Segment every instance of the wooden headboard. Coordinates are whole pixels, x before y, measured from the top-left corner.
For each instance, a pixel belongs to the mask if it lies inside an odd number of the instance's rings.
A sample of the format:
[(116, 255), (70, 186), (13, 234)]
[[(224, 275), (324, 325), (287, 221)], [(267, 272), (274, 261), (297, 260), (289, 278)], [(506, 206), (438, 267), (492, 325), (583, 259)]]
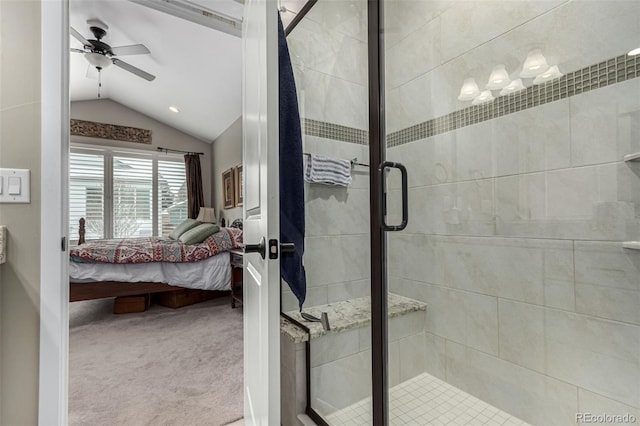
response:
[(85, 220), (84, 218), (80, 218), (79, 221), (79, 232), (78, 245), (80, 245), (84, 243), (85, 241), (85, 232), (86, 234), (85, 227)]

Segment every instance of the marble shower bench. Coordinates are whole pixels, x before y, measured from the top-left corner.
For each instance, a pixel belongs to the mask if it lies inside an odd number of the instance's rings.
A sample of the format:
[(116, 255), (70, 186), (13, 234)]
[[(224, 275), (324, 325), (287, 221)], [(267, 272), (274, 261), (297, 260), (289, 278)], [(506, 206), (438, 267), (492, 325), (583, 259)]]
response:
[[(319, 318), (322, 312), (327, 312), (331, 329), (327, 332), (319, 322), (306, 322), (297, 310), (285, 313), (310, 329), (309, 333), (281, 316), (281, 413), (283, 425), (301, 425), (298, 416), (305, 413), (307, 402), (306, 387), (307, 347), (310, 348), (311, 405), (318, 413), (325, 416), (363, 399), (371, 394), (371, 307), (369, 296), (305, 309), (303, 311)], [(425, 326), (427, 305), (422, 302), (390, 293), (388, 298), (389, 332), (389, 379), (392, 386), (424, 372), (425, 348)]]

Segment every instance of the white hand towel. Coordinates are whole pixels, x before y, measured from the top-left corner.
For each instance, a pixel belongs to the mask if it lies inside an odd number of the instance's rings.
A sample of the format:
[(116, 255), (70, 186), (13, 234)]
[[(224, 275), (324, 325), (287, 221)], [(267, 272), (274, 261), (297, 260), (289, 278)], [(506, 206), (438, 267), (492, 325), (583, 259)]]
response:
[(352, 183), (351, 170), (351, 162), (348, 160), (337, 159), (311, 153), (306, 166), (304, 178), (306, 182), (328, 185), (347, 186)]

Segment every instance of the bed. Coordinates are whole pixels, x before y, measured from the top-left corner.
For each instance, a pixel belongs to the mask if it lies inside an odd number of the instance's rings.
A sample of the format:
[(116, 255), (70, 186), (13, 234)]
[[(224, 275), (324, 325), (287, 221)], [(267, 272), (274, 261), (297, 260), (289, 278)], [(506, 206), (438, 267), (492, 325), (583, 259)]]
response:
[(224, 228), (201, 243), (192, 245), (188, 245), (162, 238), (136, 238), (130, 239), (85, 241), (84, 219), (80, 219), (79, 245), (70, 251), (70, 302), (103, 298), (167, 292), (188, 289), (207, 293), (211, 297), (228, 295), (231, 281), (230, 250), (242, 248), (242, 231), (235, 228)]

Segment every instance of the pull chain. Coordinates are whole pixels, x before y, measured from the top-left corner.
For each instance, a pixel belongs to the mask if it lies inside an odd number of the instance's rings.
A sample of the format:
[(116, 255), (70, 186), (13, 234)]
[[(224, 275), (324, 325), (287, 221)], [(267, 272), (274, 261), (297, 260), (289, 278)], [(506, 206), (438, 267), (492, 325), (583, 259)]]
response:
[(99, 80), (98, 88), (98, 98), (102, 97), (101, 96), (100, 92), (102, 84), (101, 83), (101, 73), (102, 67), (96, 67), (98, 71), (98, 82)]

